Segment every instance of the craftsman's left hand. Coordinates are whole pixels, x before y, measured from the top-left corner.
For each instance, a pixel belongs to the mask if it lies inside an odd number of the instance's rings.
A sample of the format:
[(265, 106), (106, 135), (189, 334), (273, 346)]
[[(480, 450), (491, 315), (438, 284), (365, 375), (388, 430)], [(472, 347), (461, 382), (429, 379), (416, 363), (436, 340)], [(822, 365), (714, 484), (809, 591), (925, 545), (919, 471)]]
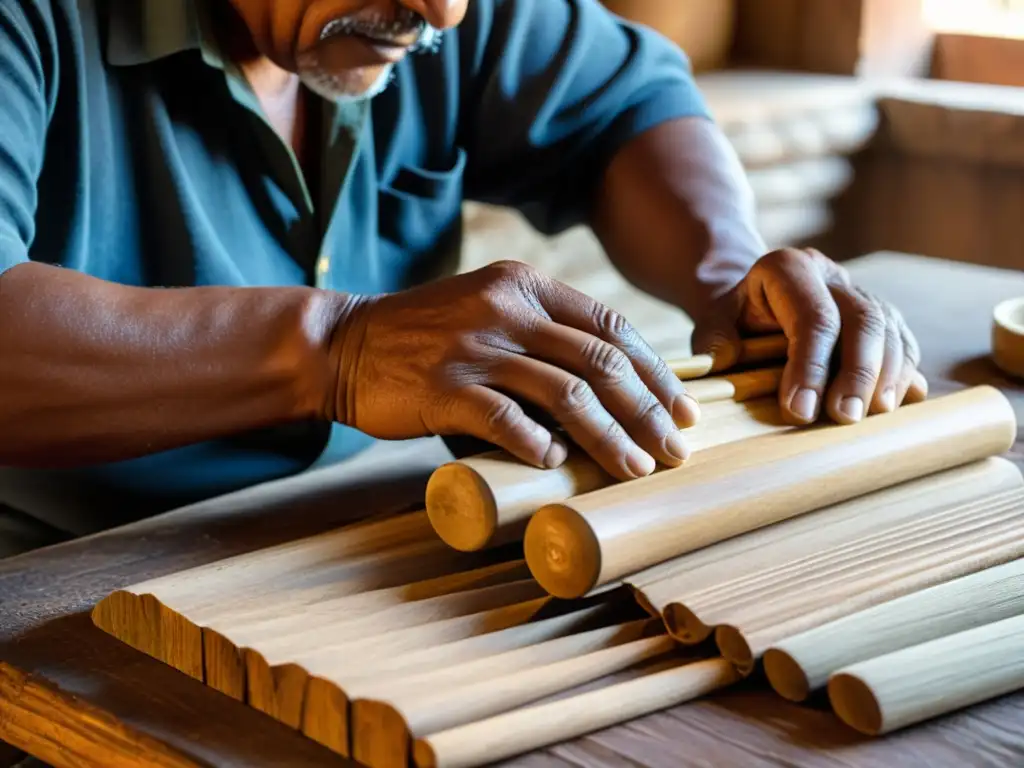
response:
[(846, 424), (861, 420), (866, 415), (892, 411), (900, 405), (927, 398), (927, 382), (918, 370), (920, 355), (918, 343), (896, 308), (854, 287), (846, 270), (816, 250), (787, 248), (770, 253), (759, 260), (739, 285), (721, 297), (703, 318), (699, 318), (693, 336), (694, 353), (712, 353), (716, 369), (728, 368), (736, 362), (740, 338), (745, 335), (782, 332), (788, 338), (788, 357), (779, 393), (783, 415), (796, 424), (805, 424), (818, 419), (822, 408), (833, 421)]

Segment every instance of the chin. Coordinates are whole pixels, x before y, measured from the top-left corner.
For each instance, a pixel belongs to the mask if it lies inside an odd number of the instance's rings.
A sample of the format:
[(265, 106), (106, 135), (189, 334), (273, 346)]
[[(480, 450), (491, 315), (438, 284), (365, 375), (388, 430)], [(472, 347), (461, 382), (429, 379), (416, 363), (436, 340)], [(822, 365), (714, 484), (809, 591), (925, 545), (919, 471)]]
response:
[(328, 100), (338, 102), (355, 101), (372, 98), (385, 90), (391, 81), (393, 72), (393, 64), (367, 66), (336, 72), (329, 72), (319, 68), (303, 69), (299, 73), (302, 81), (311, 91)]

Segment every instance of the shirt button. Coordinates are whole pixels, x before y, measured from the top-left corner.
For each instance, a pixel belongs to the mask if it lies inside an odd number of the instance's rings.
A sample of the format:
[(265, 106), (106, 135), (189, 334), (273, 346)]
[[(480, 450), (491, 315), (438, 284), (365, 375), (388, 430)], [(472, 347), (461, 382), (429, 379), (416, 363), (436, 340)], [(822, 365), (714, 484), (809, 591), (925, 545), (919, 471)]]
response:
[(318, 275), (322, 277), (329, 271), (330, 265), (329, 257), (325, 254), (320, 256), (317, 263), (316, 268)]

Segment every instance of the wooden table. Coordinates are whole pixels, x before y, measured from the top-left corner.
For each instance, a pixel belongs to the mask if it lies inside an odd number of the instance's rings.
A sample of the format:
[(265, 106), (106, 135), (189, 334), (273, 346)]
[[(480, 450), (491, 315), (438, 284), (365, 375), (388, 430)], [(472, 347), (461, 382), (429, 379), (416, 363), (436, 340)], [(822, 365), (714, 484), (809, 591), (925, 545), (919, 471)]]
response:
[[(369, 456), (345, 470), (329, 470), (264, 487), (0, 563), (0, 738), (60, 768), (143, 766), (243, 766), (250, 768), (352, 765), (266, 717), (113, 640), (92, 626), (86, 612), (100, 597), (121, 586), (326, 529), (372, 511), (417, 504), (428, 472), (448, 456), (437, 441), (393, 446), (400, 461), (384, 469)], [(516, 765), (659, 766), (930, 766), (1024, 765), (1024, 693), (1018, 693), (874, 742), (854, 735), (824, 709), (787, 704), (754, 680), (737, 689), (594, 734), (515, 761)], [(898, 304), (921, 342), (933, 394), (984, 382), (1002, 387), (1024, 421), (1024, 389), (1000, 376), (987, 359), (991, 309), (998, 300), (1024, 294), (1024, 273), (996, 271), (896, 254), (876, 254), (848, 264), (861, 285)], [(1021, 439), (1010, 456), (1022, 467)]]

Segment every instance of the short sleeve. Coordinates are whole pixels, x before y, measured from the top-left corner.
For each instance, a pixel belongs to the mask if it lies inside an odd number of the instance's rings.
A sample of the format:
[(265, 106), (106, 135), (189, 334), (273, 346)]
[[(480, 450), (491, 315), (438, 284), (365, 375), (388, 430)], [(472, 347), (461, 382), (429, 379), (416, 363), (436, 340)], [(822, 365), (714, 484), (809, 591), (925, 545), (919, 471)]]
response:
[(655, 31), (620, 19), (595, 0), (477, 0), (462, 34), (463, 59), (470, 58), (470, 73), (463, 72), (464, 101), (460, 124), (460, 139), (467, 152), (466, 195), (469, 199), (518, 208), (544, 233), (554, 233), (584, 221), (602, 174), (615, 153), (635, 136), (663, 122), (682, 117), (711, 118), (683, 50)]
[(50, 110), (48, 94), (53, 57), (42, 52), (52, 50), (52, 28), (48, 11), (30, 0), (0, 0), (0, 274), (17, 264), (28, 260), (30, 247), (35, 235), (36, 187), (43, 162)]

